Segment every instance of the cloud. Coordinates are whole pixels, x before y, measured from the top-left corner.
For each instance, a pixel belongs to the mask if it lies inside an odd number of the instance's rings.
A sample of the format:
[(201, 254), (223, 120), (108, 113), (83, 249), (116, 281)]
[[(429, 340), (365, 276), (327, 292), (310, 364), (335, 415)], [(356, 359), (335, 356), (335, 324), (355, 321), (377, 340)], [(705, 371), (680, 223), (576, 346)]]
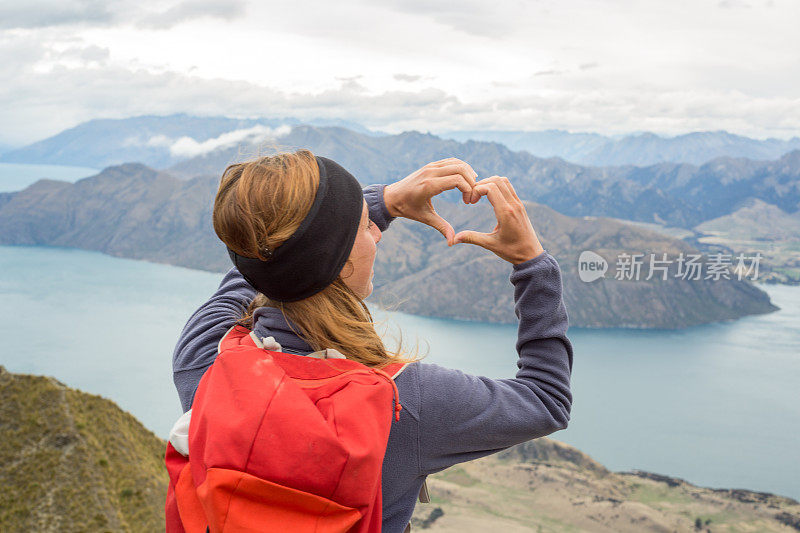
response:
[(748, 9), (753, 7), (751, 4), (742, 0), (722, 0), (718, 3), (718, 7), (725, 9), (747, 8)]
[(243, 16), (245, 9), (244, 0), (215, 0), (183, 1), (164, 8), (162, 2), (125, 0), (27, 0), (14, 2), (12, 1), (0, 3), (0, 29), (30, 29), (69, 26), (92, 27), (108, 27), (133, 23), (140, 27), (155, 29), (167, 29), (181, 23), (201, 18), (211, 18), (230, 20)]
[(108, 2), (101, 0), (26, 0), (25, 2), (15, 1), (0, 3), (0, 29), (17, 28), (32, 28), (67, 25), (79, 23), (97, 25), (105, 25), (110, 23), (116, 18), (110, 7)]
[[(3, 69), (8, 80), (12, 80), (20, 73), (27, 70), (50, 54), (51, 50), (47, 44), (40, 39), (18, 36), (0, 32), (0, 65), (3, 65)], [(11, 90), (10, 85), (6, 85), (3, 89), (1, 84), (0, 90)]]
[(245, 3), (241, 0), (205, 0), (203, 1), (184, 1), (162, 12), (148, 14), (142, 17), (137, 23), (138, 27), (157, 29), (165, 29), (187, 21), (203, 18), (213, 18), (225, 20), (233, 20), (245, 14)]
[(346, 77), (336, 77), (335, 79), (341, 82), (341, 88), (348, 91), (357, 92), (364, 92), (368, 89), (358, 81), (363, 76), (357, 75), (358, 76)]
[(258, 125), (250, 128), (240, 129), (227, 132), (217, 137), (200, 142), (190, 137), (186, 136), (175, 139), (162, 135), (156, 135), (146, 141), (146, 146), (156, 146), (167, 147), (173, 156), (184, 157), (188, 158), (209, 152), (221, 147), (230, 146), (246, 140), (255, 141), (286, 135), (291, 131), (291, 127), (287, 125), (276, 128), (270, 128), (266, 126)]
[[(665, 90), (658, 87), (578, 87), (558, 91), (520, 90), (492, 92), (468, 100), (432, 86), (418, 90), (367, 91), (361, 86), (353, 87), (354, 80), (320, 92), (290, 92), (248, 82), (209, 79), (173, 72), (151, 72), (110, 65), (98, 69), (88, 65), (66, 68), (58, 65), (43, 72), (29, 67), (26, 60), (13, 63), (12, 84), (0, 85), (0, 124), (13, 126), (0, 129), (0, 142), (19, 144), (34, 141), (93, 118), (118, 118), (147, 114), (163, 115), (181, 112), (199, 116), (266, 117), (295, 117), (302, 120), (342, 118), (391, 133), (408, 130), (441, 131), (464, 129), (546, 129), (555, 127), (575, 131), (597, 131), (614, 134), (648, 130), (664, 134), (678, 134), (690, 131), (723, 129), (745, 135), (787, 137), (796, 134), (800, 116), (800, 97), (755, 97), (741, 92), (700, 89)], [(188, 138), (154, 138), (149, 143), (169, 147), (173, 153), (186, 156), (203, 152), (253, 136), (280, 133), (259, 128), (234, 131), (203, 142)], [(29, 58), (48, 52), (35, 46), (27, 51)], [(0, 52), (0, 62), (7, 57)]]
[(93, 45), (88, 46), (75, 46), (67, 48), (60, 52), (58, 55), (59, 60), (74, 60), (86, 63), (94, 63), (101, 64), (106, 62), (110, 56), (110, 49)]
[(423, 77), (419, 75), (412, 75), (400, 73), (397, 73), (392, 77), (396, 80), (405, 82), (409, 82), (409, 83), (418, 81)]
[(432, 20), (436, 23), (464, 33), (495, 39), (502, 39), (506, 33), (518, 30), (516, 23), (522, 13), (531, 11), (531, 6), (522, 1), (512, 0), (501, 0), (493, 2), (487, 2), (483, 0), (463, 0), (456, 2), (445, 0), (391, 0), (381, 4), (398, 12)]
[[(385, 4), (356, 0), (300, 8), (286, 0), (263, 4), (232, 0), (211, 4), (169, 0), (162, 5), (151, 2), (33, 1), (31, 8), (0, 7), (4, 15), (25, 12), (27, 19), (11, 17), (13, 24), (30, 25), (63, 23), (67, 25), (0, 31), (0, 59), (4, 82), (0, 84), (0, 142), (27, 143), (93, 118), (175, 114), (346, 119), (381, 131), (472, 129), (563, 129), (612, 133), (649, 130), (669, 135), (701, 129), (724, 129), (745, 135), (786, 137), (800, 134), (800, 101), (795, 90), (800, 80), (799, 38), (794, 23), (800, 13), (800, 3), (781, 1), (772, 9), (719, 9), (716, 2), (696, 5), (689, 0), (641, 5), (630, 0), (569, 2), (500, 0), (488, 7), (475, 0), (460, 7), (437, 1), (425, 10), (421, 0)], [(751, 39), (741, 40), (741, 26), (746, 23)], [(170, 32), (151, 30), (175, 24)], [(765, 0), (746, 0), (760, 8)], [(80, 19), (90, 26), (69, 26)], [(97, 27), (109, 21), (119, 27)]]

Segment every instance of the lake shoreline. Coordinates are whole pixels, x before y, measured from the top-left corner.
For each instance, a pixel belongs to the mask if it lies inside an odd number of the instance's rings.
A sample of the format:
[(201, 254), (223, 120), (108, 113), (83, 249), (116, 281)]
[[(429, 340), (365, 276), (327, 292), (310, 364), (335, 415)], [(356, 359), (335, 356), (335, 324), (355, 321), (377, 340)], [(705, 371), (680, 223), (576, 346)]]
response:
[[(569, 427), (553, 437), (586, 451), (613, 471), (665, 472), (705, 487), (749, 487), (754, 490), (800, 498), (797, 467), (796, 439), (800, 429), (800, 413), (792, 377), (800, 374), (800, 363), (794, 355), (800, 343), (796, 326), (800, 321), (800, 291), (797, 287), (767, 286), (770, 295), (783, 309), (774, 313), (746, 317), (733, 322), (701, 325), (682, 330), (650, 330), (569, 328), (575, 355), (573, 416)], [(163, 437), (181, 412), (171, 376), (171, 350), (185, 321), (217, 287), (223, 274), (126, 259), (71, 248), (0, 246), (0, 266), (6, 274), (0, 281), (0, 332), (6, 339), (7, 350), (0, 363), (13, 372), (49, 375), (71, 386), (109, 397)], [(516, 325), (466, 322), (376, 310), (375, 319), (389, 318), (389, 337), (399, 327), (407, 346), (418, 340), (429, 353), (423, 363), (433, 363), (492, 378), (512, 378), (516, 372)]]
[[(99, 254), (109, 257), (152, 264), (172, 267), (194, 272), (223, 276), (228, 270), (220, 271), (189, 267), (178, 264), (109, 253), (101, 251), (67, 246), (60, 246), (45, 244), (39, 245), (17, 244), (0, 244), (5, 247), (34, 248), (61, 250), (72, 250)], [(759, 316), (779, 312), (780, 308), (762, 313), (754, 313), (736, 318), (726, 319), (670, 328), (635, 326), (570, 326), (570, 330), (575, 329), (597, 331), (623, 331), (627, 332), (634, 331), (683, 331), (710, 325), (732, 323), (754, 316)], [(399, 311), (408, 315), (435, 320), (444, 320), (467, 324), (485, 324), (512, 325), (517, 322), (496, 322), (445, 317), (433, 315), (429, 315)], [(800, 287), (800, 283), (770, 283), (754, 281), (752, 285), (766, 292), (765, 287), (778, 286)], [(377, 302), (372, 298), (367, 298), (366, 303), (376, 305), (383, 312), (396, 312), (386, 309), (392, 305)], [(770, 299), (770, 303), (775, 304)]]

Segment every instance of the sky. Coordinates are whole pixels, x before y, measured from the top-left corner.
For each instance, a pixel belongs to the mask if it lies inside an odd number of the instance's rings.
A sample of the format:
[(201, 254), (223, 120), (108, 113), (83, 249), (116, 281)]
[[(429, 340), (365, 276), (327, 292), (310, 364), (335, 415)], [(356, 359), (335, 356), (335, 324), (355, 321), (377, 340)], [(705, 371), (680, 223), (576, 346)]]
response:
[(757, 138), (800, 136), (800, 0), (463, 0), (459, 2), (408, 0), (269, 1), (225, 0), (116, 0), (0, 0), (0, 144), (20, 146), (94, 118), (119, 118), (147, 114), (187, 113), (201, 116), (331, 118), (350, 120), (379, 131), (522, 130), (562, 129), (616, 135), (645, 131), (671, 136), (693, 131), (722, 130)]

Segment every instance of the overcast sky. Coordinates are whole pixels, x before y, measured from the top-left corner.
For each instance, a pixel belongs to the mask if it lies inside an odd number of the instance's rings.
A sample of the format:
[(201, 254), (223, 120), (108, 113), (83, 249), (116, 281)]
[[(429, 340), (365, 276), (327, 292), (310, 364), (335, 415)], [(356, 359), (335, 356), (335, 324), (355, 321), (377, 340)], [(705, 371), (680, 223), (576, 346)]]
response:
[(647, 131), (671, 135), (700, 130), (725, 130), (759, 138), (800, 136), (800, 0), (518, 0), (404, 1), (350, 0), (301, 2), (287, 1), (206, 0), (202, 1), (0, 0), (0, 143), (24, 144), (93, 118), (184, 112), (200, 115), (326, 117), (346, 118), (386, 132), (486, 129), (598, 131), (607, 134)]

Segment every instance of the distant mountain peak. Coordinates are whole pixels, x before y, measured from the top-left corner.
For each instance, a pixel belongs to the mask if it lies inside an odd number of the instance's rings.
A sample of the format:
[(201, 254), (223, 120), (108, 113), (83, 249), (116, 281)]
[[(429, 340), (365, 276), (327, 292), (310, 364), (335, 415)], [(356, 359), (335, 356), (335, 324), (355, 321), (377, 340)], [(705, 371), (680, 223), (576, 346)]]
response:
[(789, 152), (782, 156), (780, 160), (785, 163), (796, 165), (800, 165), (800, 149), (796, 149)]

